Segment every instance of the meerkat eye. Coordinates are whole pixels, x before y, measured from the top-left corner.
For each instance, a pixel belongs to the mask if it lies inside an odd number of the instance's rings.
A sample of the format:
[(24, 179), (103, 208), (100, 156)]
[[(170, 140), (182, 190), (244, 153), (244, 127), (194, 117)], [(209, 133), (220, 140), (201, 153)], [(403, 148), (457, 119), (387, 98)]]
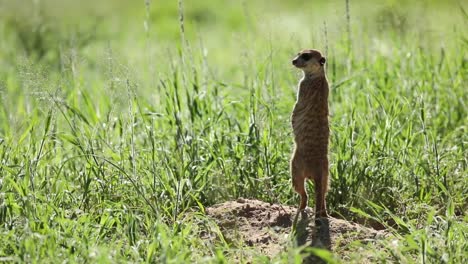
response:
[(306, 61), (310, 60), (312, 56), (310, 55), (312, 54), (305, 53), (301, 55), (301, 58), (305, 60)]

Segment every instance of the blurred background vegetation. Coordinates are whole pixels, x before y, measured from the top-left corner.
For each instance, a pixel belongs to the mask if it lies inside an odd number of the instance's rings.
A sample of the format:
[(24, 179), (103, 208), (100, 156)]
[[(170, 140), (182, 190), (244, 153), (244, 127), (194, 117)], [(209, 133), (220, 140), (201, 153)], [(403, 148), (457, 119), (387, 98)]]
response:
[[(346, 12), (346, 1), (224, 1), (204, 0), (200, 1), (184, 1), (185, 36), (192, 46), (199, 48), (200, 40), (209, 53), (208, 59), (215, 65), (224, 65), (217, 71), (228, 72), (240, 67), (239, 55), (252, 51), (267, 52), (268, 42), (278, 51), (296, 47), (339, 48), (348, 28), (352, 31), (351, 41), (356, 52), (365, 49), (382, 49), (389, 54), (399, 47), (387, 47), (382, 39), (396, 38), (409, 41), (418, 40), (419, 45), (436, 49), (447, 44), (442, 40), (452, 38), (460, 31), (465, 31), (466, 20), (462, 3), (458, 1), (353, 1), (349, 6), (349, 19)], [(31, 0), (13, 1), (1, 0), (2, 30), (2, 64), (13, 63), (16, 58), (25, 56), (58, 64), (62, 52), (71, 47), (82, 52), (88, 63), (96, 61), (96, 56), (110, 46), (115, 52), (130, 62), (144, 64), (147, 57), (158, 57), (160, 64), (167, 63), (167, 58), (161, 55), (181, 48), (178, 1), (136, 1), (115, 0), (111, 1)]]

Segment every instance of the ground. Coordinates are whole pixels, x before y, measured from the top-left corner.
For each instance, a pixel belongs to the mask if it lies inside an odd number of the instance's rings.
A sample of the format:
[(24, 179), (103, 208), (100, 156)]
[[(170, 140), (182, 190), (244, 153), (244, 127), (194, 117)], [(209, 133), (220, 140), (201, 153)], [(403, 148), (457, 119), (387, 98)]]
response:
[(229, 243), (240, 243), (251, 247), (270, 257), (274, 257), (291, 246), (308, 246), (330, 250), (339, 253), (344, 260), (346, 259), (347, 246), (354, 242), (373, 243), (390, 235), (383, 230), (377, 230), (344, 220), (331, 217), (314, 220), (312, 209), (308, 208), (298, 216), (296, 235), (292, 235), (292, 227), (297, 211), (295, 207), (241, 198), (235, 201), (230, 201), (215, 205), (206, 209), (207, 215), (213, 218), (220, 227), (224, 237)]

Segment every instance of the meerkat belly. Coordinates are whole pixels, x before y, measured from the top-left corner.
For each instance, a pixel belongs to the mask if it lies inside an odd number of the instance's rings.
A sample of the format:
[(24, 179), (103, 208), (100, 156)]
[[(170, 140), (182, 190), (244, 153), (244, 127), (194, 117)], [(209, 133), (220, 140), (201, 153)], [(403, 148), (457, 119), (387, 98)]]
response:
[(296, 150), (305, 153), (309, 156), (319, 158), (326, 157), (328, 151), (329, 131), (328, 114), (317, 111), (313, 111), (313, 109), (304, 109), (303, 111), (299, 111), (293, 114), (293, 129), (296, 146)]

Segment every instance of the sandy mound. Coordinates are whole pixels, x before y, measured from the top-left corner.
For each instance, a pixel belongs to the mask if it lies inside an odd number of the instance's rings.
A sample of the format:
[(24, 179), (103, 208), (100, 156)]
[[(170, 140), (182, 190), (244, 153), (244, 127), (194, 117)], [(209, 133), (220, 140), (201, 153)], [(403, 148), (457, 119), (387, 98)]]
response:
[(293, 207), (267, 203), (257, 200), (239, 199), (236, 201), (231, 201), (216, 205), (206, 209), (207, 215), (213, 218), (220, 227), (223, 234), (226, 240), (233, 243), (237, 243), (241, 241), (247, 245), (260, 250), (262, 253), (272, 257), (283, 251), (292, 244), (299, 245), (307, 245), (319, 248), (324, 248), (335, 252), (345, 250), (344, 247), (354, 241), (360, 241), (366, 243), (375, 241), (386, 236), (385, 231), (378, 231), (358, 224), (335, 218), (322, 218), (315, 220), (312, 210), (307, 210), (299, 215), (296, 230), (296, 236), (290, 236), (294, 219), (296, 215), (297, 209)]

